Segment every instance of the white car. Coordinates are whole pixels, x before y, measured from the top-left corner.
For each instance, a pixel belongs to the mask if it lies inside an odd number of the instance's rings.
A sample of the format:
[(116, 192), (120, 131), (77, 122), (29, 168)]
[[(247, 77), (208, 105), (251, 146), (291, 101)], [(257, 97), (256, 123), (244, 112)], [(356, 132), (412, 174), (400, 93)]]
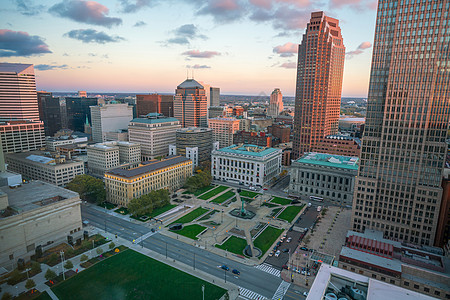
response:
[(279, 250), (277, 250), (276, 254), (275, 252), (275, 257), (278, 257), (280, 255), (281, 251)]
[(288, 243), (291, 242), (292, 238), (293, 237), (289, 237), (286, 242)]
[(303, 292), (303, 296), (307, 297), (308, 296), (308, 292)]

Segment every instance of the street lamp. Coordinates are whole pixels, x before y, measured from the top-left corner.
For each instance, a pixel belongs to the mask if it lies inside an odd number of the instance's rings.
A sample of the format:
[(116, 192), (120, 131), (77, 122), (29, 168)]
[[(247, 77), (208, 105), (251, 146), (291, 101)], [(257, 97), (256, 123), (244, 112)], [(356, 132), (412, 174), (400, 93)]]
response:
[(195, 252), (193, 252), (194, 256), (193, 263), (193, 267), (195, 271)]
[(166, 245), (165, 249), (166, 251), (165, 250), (166, 256), (166, 260), (167, 258), (167, 241), (165, 241), (165, 247)]
[(227, 282), (226, 279), (226, 275), (227, 271), (224, 267), (224, 271), (225, 283)]
[(61, 260), (62, 268), (63, 279), (65, 282), (65, 278), (64, 265), (64, 252), (62, 251), (60, 251)]
[(202, 289), (203, 299), (204, 300), (204, 295), (205, 285), (202, 285)]

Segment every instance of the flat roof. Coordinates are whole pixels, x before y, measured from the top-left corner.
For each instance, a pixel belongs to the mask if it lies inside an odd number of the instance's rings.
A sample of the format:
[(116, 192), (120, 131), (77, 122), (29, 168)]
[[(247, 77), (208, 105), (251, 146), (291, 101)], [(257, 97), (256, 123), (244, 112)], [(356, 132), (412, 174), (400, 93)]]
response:
[(30, 67), (33, 67), (33, 65), (31, 64), (10, 63), (0, 63), (0, 72), (19, 73), (20, 73), (24, 71)]
[(62, 200), (77, 197), (79, 197), (78, 193), (51, 184), (36, 180), (12, 189), (7, 186), (0, 187), (0, 190), (8, 195), (8, 199), (9, 205), (15, 210), (19, 212), (23, 212), (36, 209)]
[(323, 299), (328, 290), (338, 289), (344, 286), (357, 287), (359, 291), (360, 299), (375, 300), (384, 299), (407, 300), (431, 300), (435, 298), (413, 291), (377, 280), (352, 272), (335, 267), (326, 264), (322, 264), (313, 283), (306, 299), (309, 300)]
[(179, 120), (175, 118), (171, 117), (166, 117), (162, 118), (135, 118), (130, 121), (131, 122), (137, 123), (154, 124), (162, 123), (175, 122), (179, 122)]
[(216, 150), (217, 152), (234, 153), (232, 154), (246, 155), (258, 157), (262, 157), (272, 153), (281, 151), (280, 149), (265, 147), (249, 144), (241, 144), (237, 145), (235, 144), (228, 147), (226, 147)]
[[(56, 158), (52, 158), (45, 155), (46, 152), (51, 152), (49, 151), (41, 151), (38, 150), (34, 151), (25, 152), (17, 153), (5, 153), (5, 158), (10, 158), (20, 160), (27, 162), (31, 164), (39, 164), (39, 165), (43, 164), (51, 166), (53, 166), (48, 163), (56, 162)], [(67, 160), (67, 156), (65, 161), (61, 163), (56, 163), (56, 166), (67, 165), (75, 163), (79, 163), (72, 160)]]
[(302, 163), (318, 165), (326, 166), (331, 167), (349, 169), (354, 170), (358, 170), (358, 164), (359, 158), (355, 157), (336, 155), (329, 154), (323, 153), (309, 152), (299, 159), (298, 158), (297, 162)]
[(159, 169), (163, 169), (173, 165), (191, 160), (183, 156), (170, 156), (165, 159), (161, 161), (157, 160), (153, 160), (144, 162), (139, 166), (135, 168), (130, 169), (126, 169), (118, 168), (107, 171), (106, 174), (129, 178), (137, 176), (143, 174), (152, 172)]
[(394, 259), (390, 259), (376, 255), (371, 253), (367, 253), (359, 250), (352, 249), (348, 247), (342, 247), (340, 254), (340, 256), (344, 256), (348, 258), (353, 259), (360, 261), (387, 269), (395, 271), (401, 273), (402, 271), (401, 265), (402, 265), (401, 261)]

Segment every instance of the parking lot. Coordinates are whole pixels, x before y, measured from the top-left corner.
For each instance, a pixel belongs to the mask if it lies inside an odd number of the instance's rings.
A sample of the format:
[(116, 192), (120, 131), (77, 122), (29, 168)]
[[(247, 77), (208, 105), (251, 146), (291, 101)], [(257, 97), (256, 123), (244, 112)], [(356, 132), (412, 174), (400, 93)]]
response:
[[(265, 263), (272, 265), (277, 268), (281, 269), (283, 265), (286, 265), (289, 258), (289, 254), (293, 254), (299, 244), (299, 239), (302, 235), (302, 232), (292, 231), (288, 231), (286, 237), (277, 249), (281, 252), (277, 258), (275, 255), (266, 257)], [(316, 207), (310, 207), (298, 218), (294, 224), (295, 227), (304, 228), (310, 228), (316, 219), (319, 213)], [(289, 238), (291, 238), (291, 242), (287, 242)]]

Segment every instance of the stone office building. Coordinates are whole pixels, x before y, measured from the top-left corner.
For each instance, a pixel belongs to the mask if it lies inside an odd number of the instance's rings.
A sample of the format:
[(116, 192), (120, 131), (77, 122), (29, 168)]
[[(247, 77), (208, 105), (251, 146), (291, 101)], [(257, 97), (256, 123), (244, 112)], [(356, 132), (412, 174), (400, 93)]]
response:
[(289, 188), (289, 194), (293, 196), (299, 196), (306, 199), (315, 199), (321, 201), (325, 199), (337, 204), (346, 205), (352, 205), (355, 180), (358, 170), (358, 158), (354, 157), (334, 155), (320, 153), (310, 152), (292, 163), (291, 168), (291, 174)]

